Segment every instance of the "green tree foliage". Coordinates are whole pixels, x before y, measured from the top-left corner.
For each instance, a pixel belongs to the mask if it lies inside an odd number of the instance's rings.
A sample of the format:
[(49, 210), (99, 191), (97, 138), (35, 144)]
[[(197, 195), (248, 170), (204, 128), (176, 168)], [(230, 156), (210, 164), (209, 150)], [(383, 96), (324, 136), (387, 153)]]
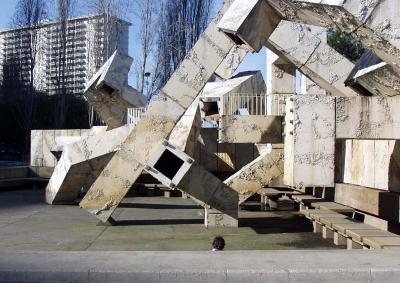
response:
[(349, 34), (341, 31), (337, 29), (330, 29), (327, 36), (328, 44), (341, 54), (354, 63), (358, 61), (365, 50), (363, 46)]

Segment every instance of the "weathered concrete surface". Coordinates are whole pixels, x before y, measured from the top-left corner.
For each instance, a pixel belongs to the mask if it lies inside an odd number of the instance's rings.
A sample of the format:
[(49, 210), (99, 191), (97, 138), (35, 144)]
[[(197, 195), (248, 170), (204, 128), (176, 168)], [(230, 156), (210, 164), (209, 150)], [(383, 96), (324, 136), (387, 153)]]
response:
[[(154, 151), (171, 132), (181, 117), (203, 89), (207, 82), (227, 56), (234, 45), (226, 36), (218, 31), (217, 26), (223, 12), (221, 12), (211, 23), (167, 83), (156, 100), (151, 103), (146, 114), (139, 122), (123, 144), (121, 150), (116, 153), (92, 186), (80, 204), (84, 208), (104, 222), (108, 220), (111, 215), (143, 170)], [(227, 3), (222, 11), (231, 5)]]
[(59, 139), (61, 138), (82, 139), (86, 137), (96, 135), (94, 134), (105, 132), (107, 127), (94, 127), (91, 129), (81, 129), (59, 130), (31, 130), (31, 145), (30, 166), (35, 167), (55, 167), (57, 162), (56, 158), (54, 156), (51, 152), (54, 147), (62, 145), (66, 143), (61, 144)]
[(169, 142), (180, 150), (192, 157), (194, 157), (199, 136), (200, 136), (201, 126), (202, 120), (199, 107), (199, 101), (200, 100), (196, 99), (181, 118), (171, 133), (169, 137)]
[(272, 148), (271, 153), (264, 153), (223, 182), (228, 186), (239, 193), (240, 198), (239, 202), (242, 203), (248, 198), (264, 187), (266, 187), (281, 177), (284, 171), (283, 150)]
[(343, 139), (400, 139), (400, 115), (398, 115), (398, 110), (400, 106), (400, 97), (367, 97), (337, 98), (336, 101), (336, 137)]
[(92, 78), (87, 84), (84, 94), (90, 103), (103, 120), (111, 129), (119, 127), (124, 125), (126, 121), (127, 108), (144, 107), (147, 103), (147, 98), (132, 87), (128, 85), (128, 75), (133, 59), (125, 54), (119, 53), (116, 51), (97, 73)]
[(399, 32), (399, 3), (395, 0), (367, 2), (362, 0), (346, 1), (342, 1), (298, 0), (294, 1), (278, 0), (266, 0), (282, 18), (286, 20), (324, 27), (337, 27), (344, 31), (349, 33), (358, 40), (366, 47), (374, 52), (382, 59), (398, 71), (398, 67), (400, 64), (400, 41), (397, 35)]
[(266, 1), (253, 0), (245, 1), (236, 0), (232, 4), (219, 23), (218, 28), (224, 32), (236, 42), (245, 44), (252, 49), (257, 52), (264, 46), (265, 38), (268, 38), (278, 24), (281, 19), (271, 8)]
[(267, 51), (267, 77), (266, 81), (267, 85), (267, 115), (282, 115), (285, 110), (285, 103), (286, 97), (293, 96), (296, 92), (296, 69), (293, 64), (289, 63), (281, 58), (268, 48)]
[(306, 96), (294, 96), (288, 99), (286, 103), (285, 129), (284, 166), (285, 170), (284, 175), (284, 183), (289, 186), (300, 187), (319, 186), (334, 187), (334, 177), (335, 133), (335, 98), (328, 96), (316, 96), (308, 95)]
[[(316, 83), (322, 88), (336, 96), (354, 96), (358, 94), (352, 90), (343, 84), (355, 65), (332, 48), (326, 42), (326, 29), (313, 26), (308, 26), (286, 21), (281, 21), (266, 43), (267, 45), (271, 45), (279, 51), (279, 55), (284, 57), (295, 65), (303, 74)], [(297, 37), (297, 41), (292, 39)]]
[(214, 128), (202, 128), (197, 147), (194, 159), (200, 162), (200, 165), (204, 167), (207, 170), (217, 175), (222, 173), (225, 174), (231, 174), (241, 169), (241, 168), (249, 163), (260, 155), (259, 151), (254, 144), (224, 144), (218, 143), (218, 129)]
[(215, 75), (224, 80), (227, 80), (233, 76), (236, 70), (239, 66), (240, 64), (246, 56), (248, 54), (249, 50), (246, 46), (234, 46), (215, 72)]
[[(259, 95), (264, 95), (266, 91), (266, 86), (262, 75), (260, 71), (252, 71), (250, 72), (246, 72), (240, 73), (233, 77), (225, 81), (207, 83), (202, 92), (201, 99), (204, 103), (211, 102), (217, 102), (219, 107), (218, 111), (220, 115), (233, 115), (238, 109), (242, 104), (242, 106), (247, 103), (251, 104), (253, 97)], [(230, 103), (229, 98), (233, 101)]]
[(374, 188), (387, 191), (400, 192), (400, 172), (399, 168), (400, 156), (400, 146), (399, 142), (392, 140), (345, 140), (341, 151), (337, 153), (336, 159), (337, 165), (343, 167), (343, 170), (340, 174), (340, 178), (337, 182), (345, 183)]
[(221, 21), (219, 26), (228, 36), (236, 38), (255, 50), (260, 50), (260, 44), (281, 52), (278, 56), (286, 59), (293, 64), (304, 74), (324, 89), (335, 95), (342, 96), (353, 96), (357, 94), (354, 91), (345, 87), (344, 82), (355, 65), (337, 52), (326, 43), (326, 30), (323, 28), (313, 27), (287, 21), (280, 21), (283, 17), (279, 15), (264, 1), (253, 0), (245, 3), (241, 1), (235, 1)]
[(123, 127), (111, 130), (104, 133), (88, 137), (74, 143), (66, 145), (59, 161), (57, 164), (46, 189), (46, 202), (50, 204), (73, 202), (79, 194), (82, 188), (87, 189), (93, 183), (114, 153), (120, 149), (122, 143), (127, 137), (132, 130), (132, 126), (127, 125)]
[(261, 115), (239, 116), (237, 115), (233, 116), (229, 116), (221, 116), (219, 122), (219, 133), (218, 138), (220, 143), (252, 143), (256, 144), (277, 143), (282, 143), (282, 116), (265, 116)]
[(10, 282), (32, 281), (50, 282), (59, 281), (92, 282), (184, 282), (279, 282), (356, 282), (379, 282), (396, 283), (400, 274), (400, 269), (398, 265), (398, 251), (374, 251), (353, 250), (349, 251), (264, 251), (210, 252), (142, 252), (138, 253), (126, 252), (4, 252), (0, 253), (0, 280)]
[(384, 62), (359, 71), (355, 74), (354, 79), (356, 82), (360, 84), (371, 93), (378, 96), (394, 96), (399, 95), (400, 91), (400, 80), (397, 72), (391, 66)]
[(400, 222), (400, 210), (399, 206), (400, 200), (400, 195), (397, 193), (390, 192), (354, 185), (337, 183), (335, 190), (335, 202), (337, 202), (354, 208), (361, 211), (389, 220), (396, 222)]

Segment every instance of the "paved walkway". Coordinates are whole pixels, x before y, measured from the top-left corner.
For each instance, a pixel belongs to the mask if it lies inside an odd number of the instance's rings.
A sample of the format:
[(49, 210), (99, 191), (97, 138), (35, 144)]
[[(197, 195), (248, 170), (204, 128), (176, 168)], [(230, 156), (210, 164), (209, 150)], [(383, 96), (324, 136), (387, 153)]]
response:
[(77, 206), (51, 206), (44, 204), (44, 191), (2, 191), (0, 195), (0, 251), (158, 251), (210, 251), (212, 238), (221, 234), (227, 242), (226, 250), (276, 250), (299, 249), (337, 249), (331, 241), (322, 239), (319, 234), (313, 234), (310, 222), (295, 214), (287, 212), (281, 212), (241, 211), (241, 228), (212, 228), (206, 229), (203, 224), (202, 209), (194, 204), (191, 200), (178, 198), (148, 197), (126, 198), (116, 212), (115, 217), (121, 226), (111, 227), (96, 226), (98, 220)]

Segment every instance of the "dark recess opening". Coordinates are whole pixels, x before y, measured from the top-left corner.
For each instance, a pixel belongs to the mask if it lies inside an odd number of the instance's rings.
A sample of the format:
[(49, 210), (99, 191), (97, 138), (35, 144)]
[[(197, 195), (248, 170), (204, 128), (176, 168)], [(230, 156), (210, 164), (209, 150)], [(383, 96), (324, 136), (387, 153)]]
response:
[(183, 160), (182, 160), (176, 156), (170, 151), (166, 149), (161, 156), (154, 166), (154, 168), (170, 179), (172, 180), (173, 178), (182, 166), (184, 164)]
[(218, 104), (217, 102), (204, 102), (203, 105), (203, 110), (206, 116), (214, 115), (219, 113)]
[(100, 91), (106, 94), (111, 95), (114, 91), (114, 89), (106, 84), (103, 84), (100, 89)]

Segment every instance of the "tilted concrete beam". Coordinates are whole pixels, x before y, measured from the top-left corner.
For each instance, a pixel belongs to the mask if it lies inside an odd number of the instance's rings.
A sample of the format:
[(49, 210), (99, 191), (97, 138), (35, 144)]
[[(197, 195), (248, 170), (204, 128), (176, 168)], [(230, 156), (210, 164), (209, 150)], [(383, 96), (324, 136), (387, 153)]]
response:
[(391, 66), (384, 62), (359, 71), (355, 75), (353, 79), (371, 93), (378, 96), (395, 96), (400, 94), (400, 78), (398, 74)]
[(267, 116), (259, 115), (239, 116), (237, 115), (233, 116), (229, 115), (220, 117), (219, 124), (219, 143), (252, 143), (256, 144), (277, 143), (282, 143), (282, 131), (283, 133), (282, 124), (283, 120), (281, 116)]
[(336, 98), (336, 138), (343, 139), (388, 139), (400, 139), (400, 116), (398, 110), (400, 107), (400, 99), (399, 95), (394, 97), (363, 97), (341, 98)]
[[(260, 44), (272, 48), (276, 54), (290, 62), (309, 78), (334, 95), (343, 96), (352, 96), (357, 94), (352, 90), (345, 87), (344, 82), (355, 65), (337, 52), (326, 43), (325, 29), (303, 25), (286, 21), (281, 21), (282, 17), (267, 4), (266, 1), (257, 0), (247, 1), (236, 0), (221, 21), (219, 28), (231, 37), (237, 38), (237, 41), (244, 43), (255, 50), (260, 50)], [(239, 19), (235, 21), (234, 18)]]
[(266, 152), (261, 155), (236, 173), (224, 181), (225, 184), (235, 191), (239, 193), (239, 203), (242, 203), (251, 196), (263, 188), (268, 186), (282, 178), (284, 171), (283, 165), (284, 167), (283, 149), (273, 147), (271, 152)]
[(358, 40), (366, 47), (374, 52), (382, 59), (398, 71), (400, 64), (400, 43), (399, 36), (400, 32), (399, 28), (400, 20), (400, 3), (396, 0), (377, 1), (369, 2), (361, 0), (344, 1), (338, 0), (297, 0), (293, 1), (275, 0), (267, 0), (284, 18), (293, 21), (300, 21), (304, 23), (318, 25), (328, 27), (337, 27), (342, 30), (349, 33)]
[(64, 203), (71, 203), (77, 198), (82, 188), (88, 189), (104, 168), (115, 152), (119, 150), (123, 142), (132, 130), (132, 126), (126, 126), (115, 129), (103, 133), (88, 137), (74, 143), (65, 145), (60, 159), (57, 164), (48, 184), (46, 188), (46, 202), (49, 204)]
[(119, 127), (125, 124), (127, 109), (129, 108), (144, 107), (147, 103), (147, 98), (132, 87), (128, 85), (128, 75), (133, 59), (127, 55), (121, 54), (116, 51), (97, 73), (92, 78), (87, 85), (84, 94), (90, 103), (103, 120), (111, 129)]
[(152, 103), (144, 116), (123, 144), (121, 150), (115, 154), (79, 205), (84, 208), (103, 221), (107, 221), (115, 209), (129, 190), (132, 185), (140, 175), (151, 158), (157, 154), (156, 150), (170, 134), (178, 121), (202, 90), (207, 82), (227, 56), (235, 44), (217, 30), (217, 24), (223, 15), (219, 13), (217, 17), (211, 22), (196, 44), (186, 57), (167, 83), (156, 100)]

